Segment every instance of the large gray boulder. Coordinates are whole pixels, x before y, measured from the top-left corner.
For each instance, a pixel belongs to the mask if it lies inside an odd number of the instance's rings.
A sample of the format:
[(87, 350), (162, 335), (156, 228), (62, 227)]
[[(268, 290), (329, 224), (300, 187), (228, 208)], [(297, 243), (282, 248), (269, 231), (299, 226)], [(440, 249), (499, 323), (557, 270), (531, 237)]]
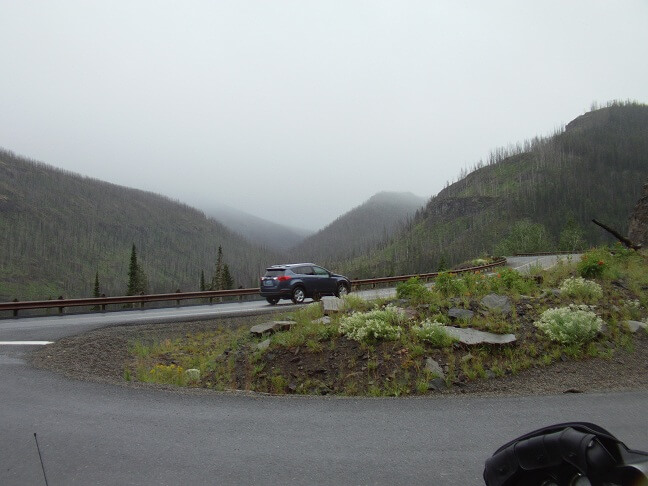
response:
[(262, 351), (264, 351), (268, 349), (271, 343), (271, 339), (269, 338), (261, 342), (256, 345), (256, 349)]
[(445, 379), (445, 375), (442, 368), (437, 361), (432, 358), (425, 358), (425, 369), (439, 378)]
[(495, 294), (489, 294), (482, 298), (481, 305), (491, 312), (496, 312), (505, 315), (509, 315), (511, 312), (511, 302), (508, 296), (499, 295)]
[(326, 316), (337, 313), (342, 311), (343, 307), (343, 302), (340, 298), (333, 296), (326, 296), (321, 299), (323, 307), (323, 311)]
[(443, 329), (451, 336), (455, 337), (462, 343), (467, 345), (488, 344), (499, 344), (499, 345), (512, 343), (516, 341), (516, 336), (512, 334), (496, 334), (469, 328), (457, 328), (448, 326), (444, 326)]
[(648, 329), (648, 323), (640, 321), (635, 321), (631, 320), (625, 322), (626, 325), (630, 331), (630, 332), (635, 333), (637, 332), (641, 329)]
[(474, 316), (474, 312), (470, 310), (466, 309), (453, 307), (448, 310), (448, 316), (453, 319), (464, 321), (469, 321)]
[(250, 328), (250, 333), (254, 335), (260, 336), (276, 332), (288, 330), (295, 324), (294, 321), (273, 321), (265, 323), (258, 324)]

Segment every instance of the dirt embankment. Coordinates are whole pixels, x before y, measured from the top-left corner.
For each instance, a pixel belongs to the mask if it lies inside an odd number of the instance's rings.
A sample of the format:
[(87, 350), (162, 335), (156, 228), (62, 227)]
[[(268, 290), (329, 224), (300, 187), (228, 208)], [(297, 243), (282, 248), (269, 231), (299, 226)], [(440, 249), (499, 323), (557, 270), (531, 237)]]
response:
[[(632, 390), (648, 390), (648, 334), (641, 331), (636, 335), (631, 350), (618, 348), (611, 359), (598, 358), (581, 361), (569, 361), (559, 362), (547, 367), (532, 368), (513, 375), (470, 382), (431, 394), (521, 394), (525, 395)], [(120, 326), (98, 330), (65, 339), (40, 349), (30, 357), (35, 366), (65, 374), (71, 378), (133, 386), (154, 386), (124, 381), (124, 368), (132, 359), (128, 344), (135, 341), (149, 342), (178, 337), (191, 333), (212, 330), (219, 326), (235, 327), (255, 324), (247, 318), (143, 326)], [(191, 389), (177, 388), (176, 392), (195, 392)], [(334, 368), (336, 364), (332, 362), (330, 366)]]

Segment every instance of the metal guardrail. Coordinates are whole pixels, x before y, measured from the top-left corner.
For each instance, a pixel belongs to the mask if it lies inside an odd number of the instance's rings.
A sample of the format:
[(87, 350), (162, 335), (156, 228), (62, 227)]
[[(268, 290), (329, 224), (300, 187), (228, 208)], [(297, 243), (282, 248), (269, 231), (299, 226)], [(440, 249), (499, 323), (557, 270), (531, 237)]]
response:
[(441, 273), (458, 274), (484, 271), (494, 267), (503, 266), (507, 263), (506, 258), (501, 258), (493, 263), (444, 272), (436, 272), (421, 274), (415, 274), (399, 276), (356, 280), (352, 281), (352, 286), (374, 285), (382, 283), (390, 283), (406, 281), (412, 278), (416, 277), (420, 279), (427, 280), (437, 277)]
[[(259, 295), (260, 288), (239, 289), (210, 291), (182, 292), (160, 294), (89, 298), (2, 302), (0, 304), (0, 311), (12, 311), (14, 316), (18, 315), (18, 310), (57, 308), (62, 315), (66, 307), (93, 307), (105, 311), (107, 305), (126, 304), (139, 304), (143, 307), (146, 302), (175, 301), (179, 307), (182, 300), (207, 299), (211, 304), (215, 298), (240, 297), (254, 295)], [(370, 285), (374, 287), (379, 284), (399, 282), (405, 281), (415, 277), (425, 280), (434, 278), (443, 272), (429, 273), (355, 280), (351, 281), (352, 287), (356, 289), (360, 287)], [(504, 266), (507, 259), (503, 258), (495, 262), (489, 264), (445, 272), (451, 274), (457, 274), (475, 272), (481, 272), (497, 266)]]

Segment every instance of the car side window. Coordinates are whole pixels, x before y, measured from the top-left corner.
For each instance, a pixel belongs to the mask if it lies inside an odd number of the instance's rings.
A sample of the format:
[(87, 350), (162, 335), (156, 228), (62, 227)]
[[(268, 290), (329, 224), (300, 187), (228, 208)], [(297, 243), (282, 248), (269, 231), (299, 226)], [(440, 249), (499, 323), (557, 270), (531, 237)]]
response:
[(293, 268), (293, 272), (297, 274), (304, 275), (311, 275), (313, 274), (312, 269), (310, 266), (304, 266), (300, 267)]
[(329, 274), (329, 272), (323, 268), (322, 267), (314, 266), (313, 265), (314, 274), (317, 275), (323, 275), (328, 276)]

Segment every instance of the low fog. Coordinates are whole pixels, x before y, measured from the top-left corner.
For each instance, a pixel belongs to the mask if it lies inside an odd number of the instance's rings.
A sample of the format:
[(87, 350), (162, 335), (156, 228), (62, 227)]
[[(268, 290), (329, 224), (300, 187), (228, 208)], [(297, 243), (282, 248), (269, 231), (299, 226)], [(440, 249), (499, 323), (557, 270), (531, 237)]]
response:
[(176, 2), (155, 0), (131, 2), (45, 1), (0, 2), (0, 146), (24, 156), (102, 180), (160, 193), (203, 209), (222, 203), (281, 224), (316, 230), (380, 191), (408, 191), (427, 198), (499, 146), (550, 134), (597, 103), (616, 99), (648, 102), (648, 3), (644, 1), (444, 2), (321, 1)]

